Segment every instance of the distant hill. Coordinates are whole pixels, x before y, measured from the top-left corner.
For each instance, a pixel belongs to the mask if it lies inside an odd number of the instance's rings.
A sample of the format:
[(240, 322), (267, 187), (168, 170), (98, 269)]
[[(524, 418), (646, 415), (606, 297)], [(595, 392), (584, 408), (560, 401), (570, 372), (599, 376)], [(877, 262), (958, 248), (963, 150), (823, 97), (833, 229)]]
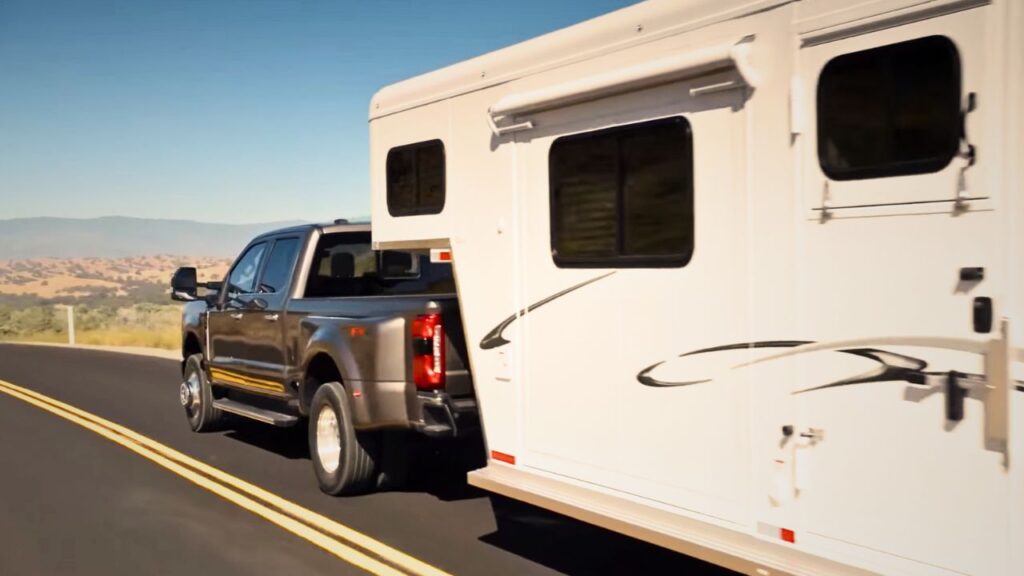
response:
[(35, 258), (74, 258), (91, 257), (116, 258), (165, 254), (196, 256), (234, 257), (251, 238), (262, 232), (297, 224), (302, 222), (276, 222), (253, 224), (220, 224), (181, 220), (146, 219), (123, 217), (103, 217), (92, 219), (45, 218), (27, 218), (0, 220), (0, 260), (13, 260)]

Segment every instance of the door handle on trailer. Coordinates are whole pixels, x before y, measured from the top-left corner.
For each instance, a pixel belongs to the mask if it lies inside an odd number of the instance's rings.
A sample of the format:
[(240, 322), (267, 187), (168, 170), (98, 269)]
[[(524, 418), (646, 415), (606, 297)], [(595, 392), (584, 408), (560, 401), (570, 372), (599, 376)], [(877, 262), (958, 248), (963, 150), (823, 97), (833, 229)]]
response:
[(276, 313), (271, 313), (273, 314), (268, 314), (264, 315), (264, 319), (268, 321), (274, 321), (278, 320), (280, 314)]
[(243, 316), (243, 314), (239, 312), (235, 312), (237, 313), (232, 313), (231, 312), (230, 317), (236, 320), (241, 320)]

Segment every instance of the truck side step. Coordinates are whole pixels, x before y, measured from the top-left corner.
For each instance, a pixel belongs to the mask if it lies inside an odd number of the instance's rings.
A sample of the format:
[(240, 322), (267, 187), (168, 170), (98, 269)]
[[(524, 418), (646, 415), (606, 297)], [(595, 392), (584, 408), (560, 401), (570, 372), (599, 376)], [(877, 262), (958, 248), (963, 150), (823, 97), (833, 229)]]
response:
[(295, 425), (298, 421), (298, 417), (282, 413), (256, 407), (226, 398), (214, 400), (213, 405), (220, 410), (265, 423), (281, 427), (287, 427)]

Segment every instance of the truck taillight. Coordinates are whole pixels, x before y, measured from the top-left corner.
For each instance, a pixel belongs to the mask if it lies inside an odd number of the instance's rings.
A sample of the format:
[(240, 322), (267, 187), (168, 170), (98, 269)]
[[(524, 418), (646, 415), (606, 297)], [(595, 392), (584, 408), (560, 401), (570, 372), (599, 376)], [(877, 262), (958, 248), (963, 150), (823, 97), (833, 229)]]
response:
[(428, 390), (443, 388), (445, 384), (445, 343), (441, 315), (437, 313), (418, 315), (412, 322), (413, 378), (416, 388)]

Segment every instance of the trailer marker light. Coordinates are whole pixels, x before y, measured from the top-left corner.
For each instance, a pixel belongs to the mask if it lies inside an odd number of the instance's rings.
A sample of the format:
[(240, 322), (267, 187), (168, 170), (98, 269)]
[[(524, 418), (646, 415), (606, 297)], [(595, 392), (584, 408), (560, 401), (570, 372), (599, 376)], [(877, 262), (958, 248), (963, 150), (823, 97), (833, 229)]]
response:
[(768, 538), (776, 538), (789, 543), (795, 543), (795, 530), (785, 528), (762, 522), (757, 522), (757, 532), (761, 535)]
[(451, 251), (450, 249), (431, 249), (430, 254), (430, 259), (432, 263), (447, 262), (451, 262), (452, 258)]
[(366, 332), (365, 327), (358, 326), (354, 326), (349, 328), (349, 336), (354, 337), (365, 336)]
[(513, 465), (515, 465), (516, 461), (515, 456), (492, 450), (491, 453), (491, 459)]
[(355, 398), (359, 398), (363, 395), (361, 391), (353, 391), (353, 397)]

